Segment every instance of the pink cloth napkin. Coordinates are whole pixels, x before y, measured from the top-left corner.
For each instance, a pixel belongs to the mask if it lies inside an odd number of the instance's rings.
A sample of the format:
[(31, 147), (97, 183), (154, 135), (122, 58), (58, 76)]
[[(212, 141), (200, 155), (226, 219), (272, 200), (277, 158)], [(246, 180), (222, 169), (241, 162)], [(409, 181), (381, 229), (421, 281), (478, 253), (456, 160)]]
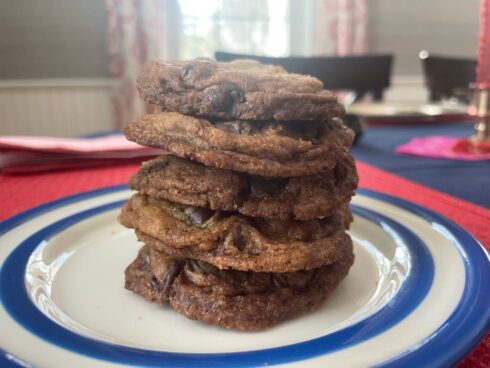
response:
[(6, 136), (0, 137), (0, 170), (5, 173), (27, 173), (63, 169), (120, 164), (136, 161), (165, 153), (161, 150), (144, 147), (128, 141), (121, 133), (107, 136), (94, 138), (69, 138), (14, 136)]
[(24, 150), (44, 152), (85, 153), (117, 151), (139, 151), (145, 148), (133, 142), (128, 141), (121, 133), (112, 135), (94, 138), (67, 138), (45, 137), (17, 136), (0, 136), (0, 150)]
[(431, 137), (418, 138), (414, 138), (407, 143), (396, 147), (395, 152), (399, 154), (420, 156), (434, 158), (459, 160), (470, 161), (490, 160), (490, 153), (474, 154), (461, 149), (461, 145), (462, 139), (458, 137), (430, 136)]

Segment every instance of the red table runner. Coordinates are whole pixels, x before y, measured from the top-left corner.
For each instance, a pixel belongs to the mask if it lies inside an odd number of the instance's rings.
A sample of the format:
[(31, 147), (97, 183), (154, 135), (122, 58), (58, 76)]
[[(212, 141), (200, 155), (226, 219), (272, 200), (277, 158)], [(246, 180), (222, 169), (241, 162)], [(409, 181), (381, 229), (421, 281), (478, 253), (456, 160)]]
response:
[[(132, 164), (124, 166), (94, 168), (72, 171), (62, 171), (31, 175), (22, 175), (16, 176), (0, 175), (0, 221), (31, 208), (50, 201), (82, 192), (109, 186), (127, 183), (129, 176), (138, 170), (139, 165)], [(441, 214), (458, 224), (473, 234), (486, 248), (490, 251), (490, 210), (486, 209), (430, 189), (375, 168), (369, 165), (357, 162), (360, 178), (360, 187), (377, 191), (395, 196), (423, 206)], [(475, 351), (459, 365), (463, 368), (483, 368), (490, 367), (490, 335), (489, 333)]]

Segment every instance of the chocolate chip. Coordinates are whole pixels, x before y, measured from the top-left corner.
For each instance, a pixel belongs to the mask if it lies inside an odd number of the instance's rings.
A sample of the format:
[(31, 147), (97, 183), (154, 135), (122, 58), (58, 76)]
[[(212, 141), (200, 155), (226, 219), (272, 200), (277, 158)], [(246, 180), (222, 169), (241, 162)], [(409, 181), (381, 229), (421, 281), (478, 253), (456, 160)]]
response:
[(267, 196), (268, 195), (273, 195), (277, 191), (285, 187), (289, 179), (287, 178), (282, 178), (266, 179), (259, 177), (254, 177), (251, 183), (251, 192), (254, 196), (259, 197)]
[(206, 89), (205, 92), (208, 99), (216, 110), (221, 111), (226, 111), (230, 109), (233, 103), (232, 97), (226, 91), (222, 86), (213, 86)]
[(193, 65), (192, 64), (188, 64), (181, 69), (180, 74), (181, 79), (184, 80), (189, 76), (191, 71), (193, 67)]
[(191, 267), (194, 272), (204, 273), (206, 271), (200, 266), (200, 262), (191, 259), (190, 258), (189, 263)]
[(287, 283), (278, 275), (271, 275), (272, 279), (272, 282), (275, 288), (279, 289), (287, 286)]
[(214, 215), (215, 212), (211, 210), (206, 208), (196, 207), (189, 206), (184, 209), (184, 212), (187, 217), (192, 224), (197, 226), (201, 226)]
[(344, 167), (342, 167), (342, 165), (337, 164), (334, 168), (333, 173), (335, 180), (335, 186), (337, 186), (337, 187), (345, 180), (347, 173)]
[(228, 271), (223, 271), (222, 274), (224, 274), (226, 278), (229, 282), (238, 283), (243, 283), (247, 281), (249, 277), (249, 273), (241, 271), (233, 270), (226, 270)]
[(160, 290), (160, 283), (156, 277), (154, 276), (152, 276), (150, 280), (150, 282), (154, 288), (157, 288), (155, 289)]
[(193, 85), (196, 83), (202, 83), (206, 80), (212, 77), (218, 67), (214, 63), (206, 61), (200, 60), (202, 61), (195, 61), (187, 64), (180, 70), (180, 74), (181, 80), (184, 84)]
[(236, 88), (231, 90), (230, 94), (234, 100), (239, 102), (242, 103), (246, 100), (244, 92), (240, 89), (239, 90), (237, 86)]
[(244, 102), (245, 98), (244, 92), (237, 86), (233, 84), (222, 84), (209, 87), (205, 91), (206, 96), (213, 106), (217, 111), (230, 111), (235, 103)]
[(168, 266), (166, 270), (160, 277), (161, 287), (162, 285), (161, 290), (166, 298), (170, 297), (169, 296), (170, 290), (173, 283), (176, 277), (180, 271), (180, 264), (177, 262), (169, 262)]
[(220, 271), (219, 270), (218, 268), (208, 263), (195, 260), (189, 260), (190, 265), (193, 271), (196, 272), (206, 274), (214, 275), (218, 275)]
[(298, 289), (302, 289), (306, 287), (314, 272), (308, 271), (297, 271), (299, 272), (280, 274), (276, 274), (272, 275), (272, 279), (273, 285), (277, 288), (283, 288), (285, 287)]
[(325, 125), (324, 123), (316, 122), (311, 122), (313, 123), (309, 124), (305, 127), (301, 124), (297, 124), (298, 128), (302, 127), (301, 133), (299, 133), (304, 140), (313, 141), (320, 139), (324, 133), (325, 129)]
[(238, 225), (235, 225), (231, 231), (231, 233), (233, 244), (236, 248), (243, 252), (245, 249), (247, 245), (247, 240), (244, 236), (242, 227)]

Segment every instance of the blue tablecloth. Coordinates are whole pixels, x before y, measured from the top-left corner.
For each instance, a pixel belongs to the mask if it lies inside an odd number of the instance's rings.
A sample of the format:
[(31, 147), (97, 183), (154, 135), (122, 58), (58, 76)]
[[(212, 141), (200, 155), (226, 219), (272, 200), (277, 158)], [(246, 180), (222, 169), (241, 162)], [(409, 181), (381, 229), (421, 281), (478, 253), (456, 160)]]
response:
[(385, 127), (373, 127), (367, 128), (364, 137), (353, 149), (354, 156), (359, 160), (418, 183), (484, 207), (490, 208), (490, 161), (482, 161), (474, 162), (434, 159), (411, 156), (404, 156), (394, 153), (395, 146), (408, 142), (411, 138), (433, 135), (455, 136), (466, 137), (472, 135), (473, 125), (467, 123), (457, 124), (453, 123), (449, 124), (435, 123), (434, 124), (393, 126)]

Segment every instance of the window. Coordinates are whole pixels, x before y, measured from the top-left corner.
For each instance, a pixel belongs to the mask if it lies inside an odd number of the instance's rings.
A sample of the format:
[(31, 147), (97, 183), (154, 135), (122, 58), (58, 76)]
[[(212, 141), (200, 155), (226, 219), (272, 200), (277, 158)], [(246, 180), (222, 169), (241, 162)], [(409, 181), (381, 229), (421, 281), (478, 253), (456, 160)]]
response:
[(181, 19), (179, 53), (179, 59), (190, 59), (203, 56), (212, 57), (216, 50), (238, 53), (274, 56), (288, 56), (291, 52), (290, 0), (179, 0)]

